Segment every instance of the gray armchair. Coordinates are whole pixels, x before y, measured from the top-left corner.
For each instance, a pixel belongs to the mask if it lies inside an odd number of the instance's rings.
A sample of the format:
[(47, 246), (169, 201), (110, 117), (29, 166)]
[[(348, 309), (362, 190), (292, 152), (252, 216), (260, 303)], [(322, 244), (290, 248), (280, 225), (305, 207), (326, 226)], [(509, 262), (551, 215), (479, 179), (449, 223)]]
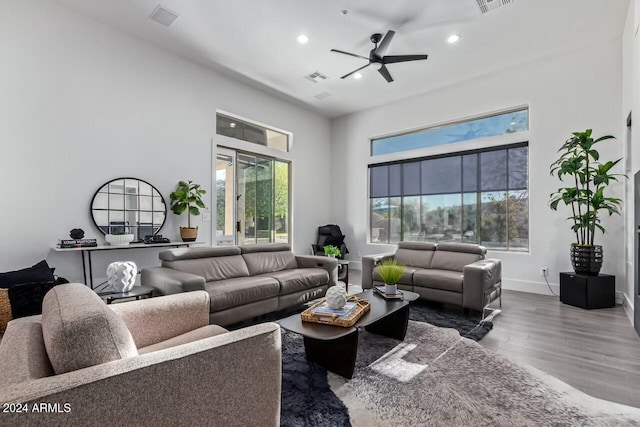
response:
[(454, 243), (399, 242), (397, 252), (365, 256), (362, 265), (362, 283), (364, 289), (383, 284), (376, 270), (376, 266), (385, 259), (394, 259), (407, 267), (404, 275), (398, 284), (399, 289), (409, 290), (418, 293), (422, 299), (462, 306), (466, 310), (482, 311), (483, 319), (486, 312), (491, 310), (488, 305), (497, 299), (501, 307), (501, 261), (496, 259), (485, 259), (486, 248), (481, 245)]
[[(21, 318), (10, 322), (0, 346), (0, 405), (15, 403), (14, 410), (28, 405), (29, 412), (2, 413), (3, 425), (126, 425), (154, 426), (167, 424), (245, 426), (279, 426), (281, 374), (280, 330), (278, 324), (266, 323), (230, 332), (218, 326), (208, 324), (209, 296), (206, 292), (193, 292), (107, 306), (93, 291), (80, 283), (57, 286), (48, 293), (43, 304), (43, 315)], [(33, 405), (49, 404), (49, 412), (33, 412)]]

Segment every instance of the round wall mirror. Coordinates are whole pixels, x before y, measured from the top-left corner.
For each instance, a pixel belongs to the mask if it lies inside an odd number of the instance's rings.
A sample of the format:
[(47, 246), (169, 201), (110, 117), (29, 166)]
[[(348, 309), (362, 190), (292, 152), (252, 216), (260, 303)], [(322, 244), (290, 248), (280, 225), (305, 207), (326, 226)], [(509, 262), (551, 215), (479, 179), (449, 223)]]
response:
[(95, 194), (91, 203), (91, 211), (93, 220), (98, 229), (105, 234), (133, 234), (137, 240), (142, 240), (147, 236), (154, 235), (159, 232), (166, 219), (166, 204), (160, 192), (152, 185), (142, 180), (134, 178), (118, 178), (104, 184)]

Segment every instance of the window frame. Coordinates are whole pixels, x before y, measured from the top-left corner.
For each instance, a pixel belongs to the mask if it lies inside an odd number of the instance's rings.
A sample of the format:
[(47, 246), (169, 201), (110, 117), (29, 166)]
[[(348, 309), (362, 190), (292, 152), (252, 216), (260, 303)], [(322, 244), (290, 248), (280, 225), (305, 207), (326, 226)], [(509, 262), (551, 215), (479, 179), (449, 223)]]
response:
[[(395, 245), (399, 242), (372, 242), (372, 200), (381, 197), (371, 197), (371, 167), (399, 165), (410, 163), (420, 164), (426, 160), (461, 156), (461, 182), (460, 194), (476, 194), (480, 198), (482, 193), (495, 192), (505, 192), (508, 200), (510, 191), (524, 191), (509, 188), (509, 149), (527, 147), (527, 179), (526, 183), (527, 199), (527, 211), (530, 212), (530, 148), (528, 135), (525, 141), (515, 142), (447, 152), (379, 162), (375, 162), (375, 157), (372, 157), (367, 165), (367, 244), (374, 245)], [(473, 155), (502, 150), (506, 152), (506, 163), (505, 168), (507, 173), (505, 189), (499, 190), (482, 190), (480, 180), (481, 172), (479, 156), (477, 160), (478, 166), (476, 172), (477, 187), (475, 191), (464, 191), (464, 155)], [(487, 248), (493, 251), (516, 253), (530, 253), (531, 243), (529, 234), (527, 247), (520, 250), (509, 249), (509, 236), (507, 232), (506, 241), (506, 248)], [(385, 196), (389, 199), (398, 197), (402, 198), (416, 196), (421, 197), (428, 196), (420, 191), (420, 194), (413, 195)], [(401, 202), (400, 207), (401, 225), (404, 216), (403, 205)], [(530, 230), (531, 217), (527, 215), (527, 229)], [(427, 195), (453, 194), (450, 192), (432, 193)], [(420, 166), (418, 172), (420, 180), (422, 179), (422, 171)], [(401, 226), (401, 240), (404, 233)], [(391, 225), (387, 226), (391, 234)], [(508, 217), (507, 213), (507, 231), (508, 229)], [(389, 153), (395, 155), (399, 153)]]

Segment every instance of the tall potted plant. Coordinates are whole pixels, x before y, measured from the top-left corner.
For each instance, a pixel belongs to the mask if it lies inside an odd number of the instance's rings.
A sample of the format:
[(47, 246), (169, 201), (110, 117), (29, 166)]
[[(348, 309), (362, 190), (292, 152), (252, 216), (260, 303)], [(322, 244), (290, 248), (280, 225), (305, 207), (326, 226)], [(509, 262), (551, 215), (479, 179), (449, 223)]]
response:
[(183, 241), (188, 242), (195, 241), (197, 237), (198, 227), (191, 227), (190, 217), (200, 215), (200, 208), (206, 208), (201, 196), (207, 192), (201, 186), (190, 181), (179, 181), (178, 185), (175, 191), (170, 194), (171, 211), (175, 214), (180, 215), (186, 211), (188, 214), (188, 227), (180, 227), (180, 234)]
[(621, 199), (605, 196), (605, 190), (612, 181), (617, 181), (620, 174), (611, 174), (611, 170), (620, 160), (602, 162), (599, 153), (594, 147), (600, 142), (616, 138), (610, 135), (606, 135), (596, 139), (592, 138), (592, 129), (588, 129), (583, 132), (574, 132), (558, 151), (561, 155), (550, 167), (550, 172), (552, 176), (556, 175), (563, 183), (566, 178), (570, 186), (560, 188), (550, 195), (551, 199), (549, 203), (551, 209), (557, 210), (560, 203), (571, 207), (573, 214), (566, 219), (572, 221), (572, 229), (576, 237), (576, 242), (571, 245), (571, 260), (575, 273), (598, 275), (601, 268), (603, 259), (602, 245), (594, 245), (595, 240), (596, 228), (605, 234), (605, 229), (600, 223), (600, 213), (606, 211), (609, 215), (620, 214), (619, 209), (622, 203)]

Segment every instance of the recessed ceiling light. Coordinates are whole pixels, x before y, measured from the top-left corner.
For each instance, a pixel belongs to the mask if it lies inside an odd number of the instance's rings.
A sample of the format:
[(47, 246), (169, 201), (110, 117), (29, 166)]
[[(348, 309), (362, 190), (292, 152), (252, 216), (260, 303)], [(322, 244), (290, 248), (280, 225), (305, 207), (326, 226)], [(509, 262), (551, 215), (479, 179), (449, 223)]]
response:
[(296, 40), (301, 44), (305, 44), (309, 42), (309, 40), (310, 40), (308, 36), (304, 34), (300, 34), (297, 38)]
[(447, 39), (448, 42), (452, 44), (455, 43), (456, 43), (461, 39), (461, 35), (457, 34), (451, 34)]
[(229, 126), (232, 128), (235, 128), (236, 127), (236, 123), (235, 122), (231, 122)]
[(353, 75), (354, 79), (360, 79), (362, 78), (362, 74), (358, 72)]

